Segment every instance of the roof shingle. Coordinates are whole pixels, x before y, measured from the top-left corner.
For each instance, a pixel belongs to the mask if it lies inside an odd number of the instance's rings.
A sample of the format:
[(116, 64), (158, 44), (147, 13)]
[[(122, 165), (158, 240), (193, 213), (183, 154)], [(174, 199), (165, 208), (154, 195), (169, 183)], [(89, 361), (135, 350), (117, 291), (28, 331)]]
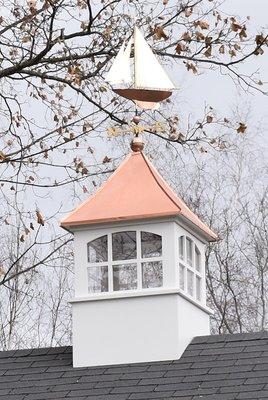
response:
[(156, 399), (191, 400), (219, 400), (268, 399), (268, 332), (249, 334), (221, 335), (196, 337), (188, 347), (180, 359), (172, 361), (101, 367), (77, 368), (72, 368), (72, 347), (66, 347), (23, 350), (0, 352), (0, 400), (46, 400), (50, 399), (59, 400), (133, 400)]

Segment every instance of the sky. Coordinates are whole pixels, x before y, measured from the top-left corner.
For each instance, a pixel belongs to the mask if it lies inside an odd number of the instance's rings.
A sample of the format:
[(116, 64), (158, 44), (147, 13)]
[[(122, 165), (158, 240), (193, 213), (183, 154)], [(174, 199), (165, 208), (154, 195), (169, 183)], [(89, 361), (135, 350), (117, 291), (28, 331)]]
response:
[[(178, 79), (181, 87), (182, 96), (185, 102), (185, 109), (190, 109), (192, 113), (198, 114), (204, 107), (207, 104), (218, 110), (223, 114), (229, 114), (233, 109), (239, 105), (242, 113), (249, 107), (250, 109), (250, 117), (253, 123), (261, 123), (263, 127), (263, 132), (268, 133), (268, 96), (255, 92), (248, 94), (238, 89), (233, 83), (231, 79), (212, 71), (200, 76), (192, 76), (181, 68), (181, 75)], [(242, 17), (250, 16), (250, 27), (259, 33), (261, 32), (261, 28), (268, 28), (268, 22), (267, 18), (268, 12), (268, 4), (267, 0), (226, 0), (221, 8), (230, 15), (233, 14)], [(260, 57), (255, 57), (240, 68), (245, 72), (253, 72), (259, 70), (263, 81), (268, 83), (268, 60), (267, 53)]]

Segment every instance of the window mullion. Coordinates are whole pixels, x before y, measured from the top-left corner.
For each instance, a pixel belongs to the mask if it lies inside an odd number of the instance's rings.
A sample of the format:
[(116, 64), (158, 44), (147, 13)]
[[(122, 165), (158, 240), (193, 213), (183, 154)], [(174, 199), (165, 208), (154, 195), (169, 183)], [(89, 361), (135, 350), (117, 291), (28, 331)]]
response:
[(112, 292), (113, 290), (113, 274), (112, 257), (112, 234), (110, 233), (108, 233), (108, 288), (109, 292)]
[(137, 278), (137, 288), (138, 290), (142, 289), (142, 275), (141, 258), (141, 231), (139, 230), (137, 230), (137, 237), (136, 235), (137, 241)]

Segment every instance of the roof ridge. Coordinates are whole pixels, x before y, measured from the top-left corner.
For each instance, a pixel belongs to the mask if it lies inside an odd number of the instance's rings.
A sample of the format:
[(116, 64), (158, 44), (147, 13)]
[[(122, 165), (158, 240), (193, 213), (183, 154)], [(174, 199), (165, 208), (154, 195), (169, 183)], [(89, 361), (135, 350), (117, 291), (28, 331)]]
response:
[[(157, 172), (151, 163), (143, 153), (142, 151), (141, 154), (152, 175), (157, 184), (160, 188), (167, 196), (176, 207), (178, 207), (179, 211), (181, 211), (181, 208), (177, 203), (170, 195), (165, 189), (162, 185), (157, 178), (161, 178), (162, 181), (163, 180), (163, 184), (165, 183), (162, 177), (160, 175), (160, 173), (158, 177), (156, 175)], [(176, 197), (178, 196), (174, 193), (174, 194)], [(168, 187), (171, 191), (172, 189)]]
[(268, 331), (266, 330), (261, 330), (263, 331), (253, 332), (246, 332), (219, 334), (208, 335), (202, 336), (195, 336), (191, 342), (191, 344), (196, 344), (218, 342), (231, 342), (244, 340), (248, 341), (259, 340), (268, 339)]

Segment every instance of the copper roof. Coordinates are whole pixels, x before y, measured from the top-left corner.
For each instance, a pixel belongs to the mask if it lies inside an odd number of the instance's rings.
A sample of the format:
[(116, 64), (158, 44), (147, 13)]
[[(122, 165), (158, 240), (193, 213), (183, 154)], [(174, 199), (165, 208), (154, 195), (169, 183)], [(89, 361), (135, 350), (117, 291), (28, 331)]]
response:
[(200, 220), (172, 190), (142, 152), (134, 152), (129, 154), (117, 169), (95, 194), (79, 206), (65, 218), (61, 222), (61, 226), (68, 229), (72, 227), (84, 225), (122, 221), (153, 218), (155, 217), (174, 216), (180, 216), (194, 226), (210, 240), (216, 240), (217, 236), (211, 229)]

